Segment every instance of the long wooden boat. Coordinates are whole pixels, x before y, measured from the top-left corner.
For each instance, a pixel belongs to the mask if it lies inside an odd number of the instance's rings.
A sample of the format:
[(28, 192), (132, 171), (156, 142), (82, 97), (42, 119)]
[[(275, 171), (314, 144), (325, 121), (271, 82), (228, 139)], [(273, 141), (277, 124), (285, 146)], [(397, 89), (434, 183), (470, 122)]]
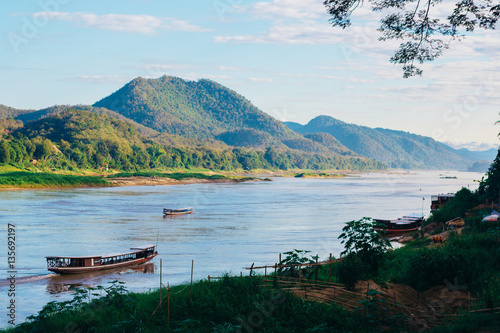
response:
[(156, 245), (144, 245), (146, 246), (135, 247), (130, 249), (130, 252), (115, 254), (111, 254), (92, 256), (52, 256), (46, 257), (48, 270), (60, 274), (75, 274), (109, 269), (120, 268), (128, 266), (140, 265), (153, 259), (158, 253), (156, 250)]
[(176, 209), (164, 208), (163, 210), (163, 214), (166, 215), (178, 215), (189, 214), (193, 213), (194, 209), (191, 207), (187, 208)]
[(380, 225), (379, 230), (383, 230), (389, 233), (398, 233), (409, 232), (418, 230), (421, 226), (425, 218), (425, 215), (415, 214), (411, 214), (402, 217), (395, 220), (391, 220), (375, 219), (373, 220)]

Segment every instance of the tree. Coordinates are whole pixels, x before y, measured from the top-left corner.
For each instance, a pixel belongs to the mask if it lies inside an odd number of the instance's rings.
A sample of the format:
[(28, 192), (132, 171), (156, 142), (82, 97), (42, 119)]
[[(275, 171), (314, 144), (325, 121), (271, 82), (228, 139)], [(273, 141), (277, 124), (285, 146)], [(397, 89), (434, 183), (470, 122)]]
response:
[(11, 155), (10, 154), (10, 147), (9, 143), (5, 140), (2, 140), (0, 143), (0, 163), (9, 163)]
[(341, 252), (341, 256), (356, 254), (362, 262), (370, 266), (371, 270), (376, 270), (382, 254), (392, 247), (389, 241), (381, 236), (381, 231), (375, 228), (378, 224), (370, 218), (365, 217), (359, 220), (347, 222), (338, 238), (342, 239), (341, 244), (344, 244), (345, 250)]
[[(453, 9), (448, 12), (445, 20), (439, 11), (447, 11), (449, 2), (440, 0), (367, 0), (373, 11), (388, 11), (387, 15), (382, 19), (379, 30), (382, 34), (380, 40), (384, 41), (392, 39), (403, 41), (398, 49), (389, 61), (396, 64), (402, 64), (405, 78), (422, 74), (422, 70), (414, 65), (417, 63), (422, 63), (434, 60), (442, 54), (444, 50), (448, 48), (452, 40), (465, 37), (464, 33), (473, 32), (476, 28), (487, 29), (494, 29), (500, 14), (500, 2), (488, 0), (479, 1), (471, 0), (455, 0)], [(335, 27), (348, 28), (351, 24), (351, 15), (358, 7), (364, 3), (362, 0), (324, 0), (324, 4), (331, 16), (330, 23)]]

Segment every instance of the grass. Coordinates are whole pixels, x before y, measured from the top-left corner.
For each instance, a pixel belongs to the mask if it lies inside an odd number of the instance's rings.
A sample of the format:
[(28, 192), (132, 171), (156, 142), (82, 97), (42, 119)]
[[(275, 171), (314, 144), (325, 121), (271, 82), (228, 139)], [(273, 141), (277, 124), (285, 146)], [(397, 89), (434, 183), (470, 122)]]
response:
[[(107, 177), (112, 178), (137, 177), (149, 177), (168, 178), (177, 180), (188, 179), (201, 179), (216, 180), (233, 179), (227, 176), (217, 174), (209, 175), (203, 173), (191, 172), (181, 172), (165, 173), (153, 171), (143, 171), (141, 172), (121, 172)], [(245, 177), (249, 179), (251, 178)]]
[[(162, 307), (157, 309), (160, 297), (159, 290), (147, 293), (126, 293), (122, 291), (116, 292), (107, 287), (105, 296), (87, 303), (81, 301), (87, 294), (86, 290), (76, 294), (75, 298), (81, 297), (76, 302), (58, 303), (50, 303), (39, 314), (27, 322), (5, 331), (9, 333), (28, 332), (61, 332), (70, 330), (84, 332), (234, 332), (377, 332), (358, 314), (348, 312), (340, 308), (319, 303), (305, 301), (279, 289), (268, 289), (261, 287), (261, 279), (257, 277), (231, 278), (227, 276), (215, 282), (201, 281), (194, 284), (191, 297), (189, 286), (178, 286), (170, 289), (170, 302), (166, 297)], [(166, 296), (165, 288), (161, 295)]]
[(87, 186), (91, 187), (98, 186), (110, 186), (109, 182), (98, 176), (87, 176), (67, 175), (43, 172), (37, 173), (21, 171), (0, 173), (0, 187), (7, 188), (15, 187), (16, 188), (32, 188), (55, 187), (72, 187)]

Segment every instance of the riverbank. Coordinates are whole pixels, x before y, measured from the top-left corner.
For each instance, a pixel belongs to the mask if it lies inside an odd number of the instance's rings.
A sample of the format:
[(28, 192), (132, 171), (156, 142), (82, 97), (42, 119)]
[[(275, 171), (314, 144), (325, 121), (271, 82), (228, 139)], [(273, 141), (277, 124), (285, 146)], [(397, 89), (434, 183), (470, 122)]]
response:
[(201, 183), (213, 183), (232, 182), (236, 183), (248, 181), (269, 181), (269, 178), (262, 178), (243, 176), (228, 176), (214, 173), (188, 172), (190, 171), (169, 173), (151, 172), (122, 173), (107, 175), (80, 175), (40, 172), (12, 171), (8, 172), (0, 173), (0, 190), (34, 189), (63, 188), (113, 187), (126, 186), (146, 186), (169, 185), (177, 185)]

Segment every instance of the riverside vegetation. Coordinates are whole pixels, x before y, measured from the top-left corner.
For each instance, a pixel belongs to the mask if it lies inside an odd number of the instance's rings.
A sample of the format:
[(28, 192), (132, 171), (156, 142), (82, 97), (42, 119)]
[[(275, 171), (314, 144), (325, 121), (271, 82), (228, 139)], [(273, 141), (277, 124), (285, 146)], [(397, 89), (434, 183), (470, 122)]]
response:
[[(72, 301), (48, 303), (36, 316), (30, 317), (27, 322), (6, 330), (6, 332), (50, 332), (67, 330), (93, 332), (180, 332), (343, 332), (412, 331), (406, 324), (408, 318), (401, 314), (388, 314), (383, 301), (377, 301), (377, 290), (368, 290), (367, 299), (359, 302), (359, 311), (348, 311), (334, 303), (328, 304), (305, 300), (279, 288), (264, 288), (262, 276), (231, 277), (226, 276), (214, 282), (203, 280), (194, 284), (191, 293), (189, 285), (173, 287), (168, 293), (169, 301), (159, 308), (160, 290), (143, 293), (127, 293), (124, 286), (117, 282), (108, 287), (77, 291)], [(473, 192), (463, 189), (432, 216), (430, 220), (437, 223), (436, 230), (443, 227), (444, 222), (460, 215), (465, 218), (466, 224), (461, 233), (454, 233), (441, 245), (430, 245), (429, 235), (425, 235), (399, 249), (391, 250), (387, 241), (382, 238), (373, 221), (367, 218), (347, 223), (340, 237), (345, 245), (342, 261), (332, 265), (331, 272), (329, 265), (279, 269), (278, 275), (310, 277), (315, 276), (319, 280), (339, 282), (352, 290), (359, 280), (372, 280), (382, 287), (397, 284), (421, 293), (430, 289), (448, 284), (452, 288), (469, 291), (483, 312), (456, 312), (456, 317), (426, 329), (435, 332), (495, 331), (500, 325), (498, 310), (500, 304), (500, 222), (482, 222), (482, 216), (492, 211), (479, 204), (499, 200), (500, 176), (500, 153), (477, 191)], [(303, 265), (317, 262), (317, 256), (308, 257), (308, 251), (294, 250), (279, 264)], [(161, 292), (165, 300), (166, 289)], [(442, 302), (454, 301), (445, 298)]]
[[(269, 147), (265, 149), (231, 147), (189, 146), (173, 146), (141, 135), (134, 124), (105, 115), (83, 110), (72, 109), (38, 120), (32, 121), (21, 127), (14, 121), (4, 123), (4, 129), (0, 144), (0, 167), (29, 172), (43, 172), (43, 174), (29, 176), (25, 173), (0, 174), (0, 185), (24, 186), (29, 180), (33, 186), (42, 184), (60, 186), (62, 177), (50, 177), (48, 173), (65, 173), (64, 185), (103, 185), (94, 178), (83, 178), (85, 174), (103, 174), (108, 175), (118, 172), (142, 172), (178, 170), (210, 170), (226, 172), (230, 171), (264, 169), (278, 169), (282, 170), (297, 169), (328, 169), (377, 170), (383, 167), (383, 163), (357, 156), (350, 156), (313, 154), (281, 148)], [(70, 176), (77, 174), (77, 178)]]

